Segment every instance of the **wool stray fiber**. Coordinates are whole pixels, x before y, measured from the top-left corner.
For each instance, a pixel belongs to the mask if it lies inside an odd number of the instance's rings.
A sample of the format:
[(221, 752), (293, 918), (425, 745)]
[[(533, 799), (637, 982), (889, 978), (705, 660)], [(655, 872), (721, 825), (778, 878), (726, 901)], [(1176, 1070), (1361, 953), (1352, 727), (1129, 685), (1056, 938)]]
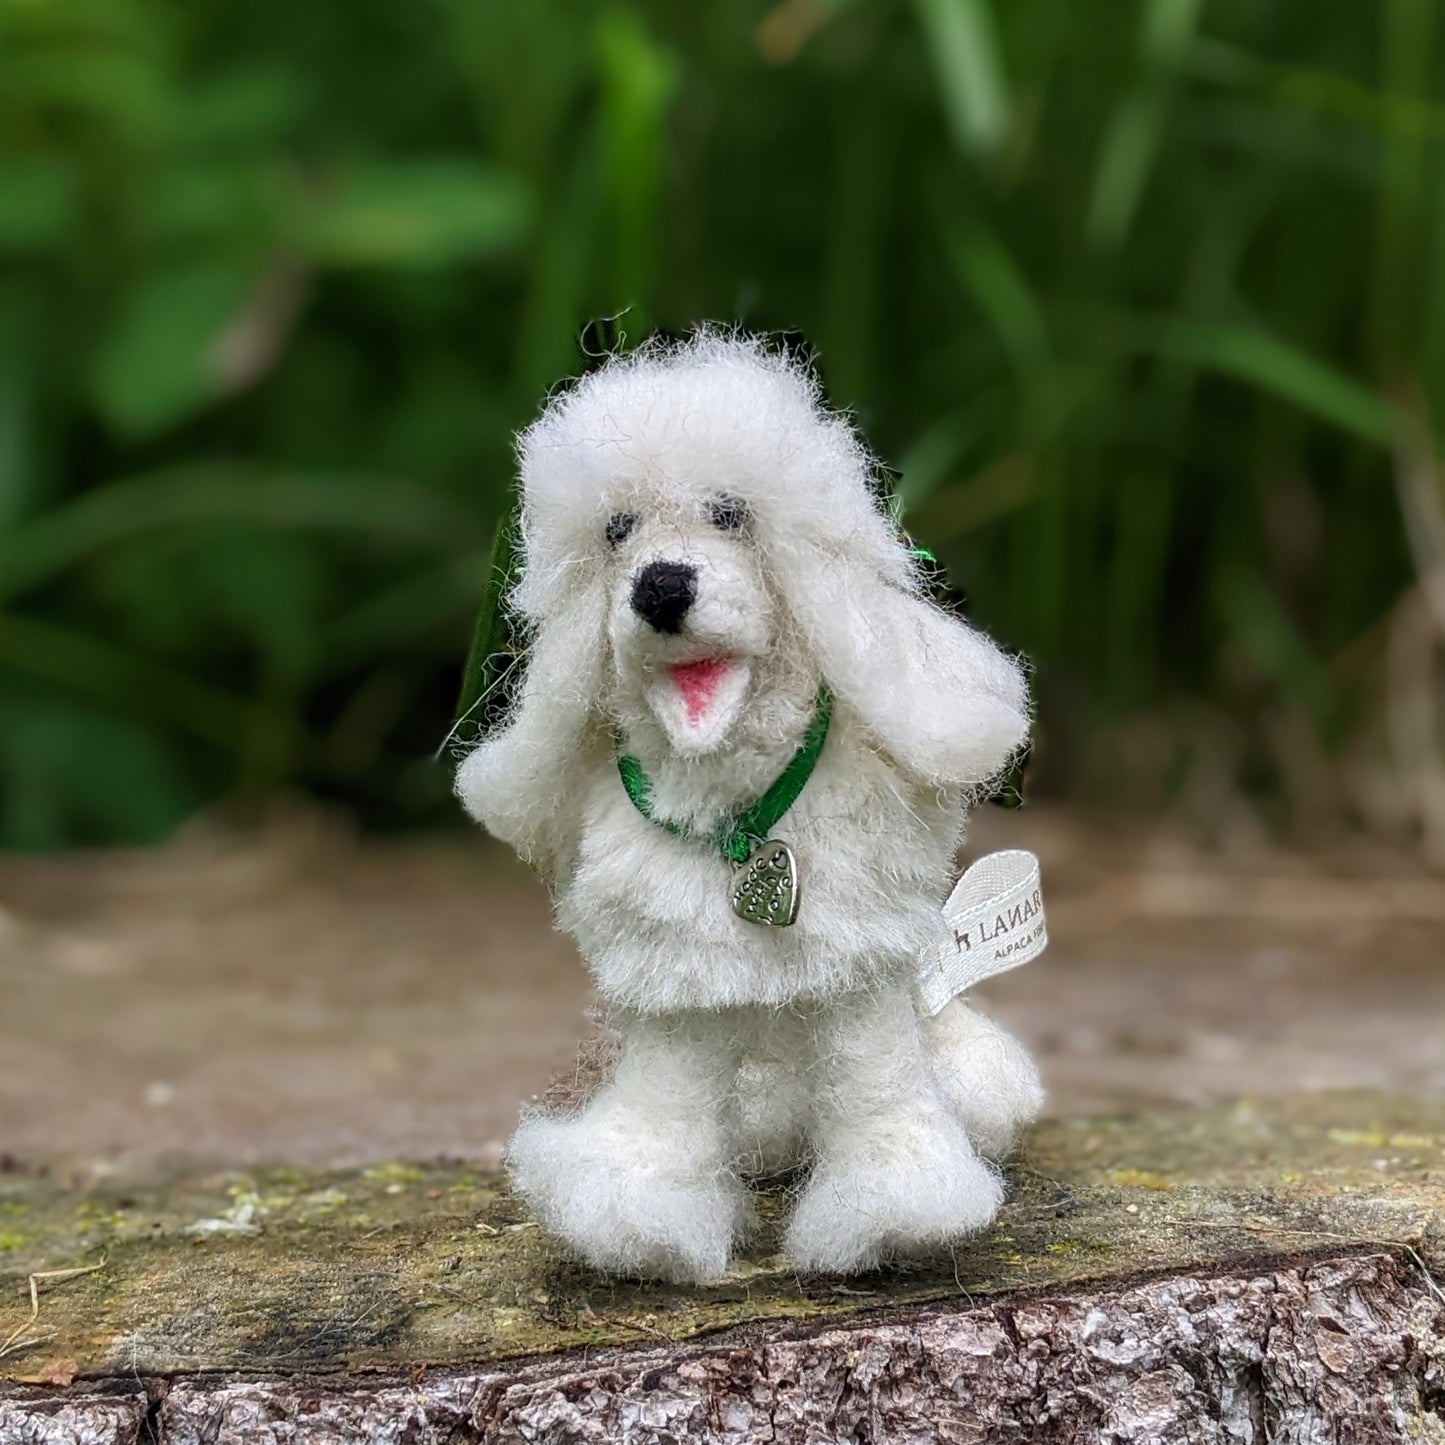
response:
[[(827, 410), (812, 374), (759, 339), (704, 329), (682, 343), (654, 343), (607, 363), (555, 397), (519, 440), (522, 574), (507, 600), (526, 639), (526, 671), (509, 714), (461, 761), (455, 786), (469, 813), (544, 872), (555, 894), (557, 925), (575, 938), (619, 1039), (614, 1075), (580, 1110), (525, 1117), (507, 1152), (515, 1186), (544, 1225), (586, 1262), (618, 1274), (700, 1282), (720, 1276), (753, 1222), (745, 1175), (806, 1168), (783, 1246), (798, 1269), (848, 1272), (935, 1247), (988, 1226), (1003, 1197), (996, 1161), (1043, 1102), (1037, 1071), (1022, 1045), (959, 999), (924, 1020), (913, 989), (921, 958), (950, 936), (943, 912), (969, 802), (1005, 769), (1029, 733), (1028, 695), (1020, 665), (979, 632), (928, 600), (913, 554), (876, 499), (875, 464), (848, 420)], [(805, 784), (772, 829), (796, 861), (799, 908), (791, 926), (762, 926), (733, 911), (730, 862), (714, 841), (797, 760), (824, 696), (833, 710)], [(646, 776), (646, 812), (618, 777), (622, 750)]]

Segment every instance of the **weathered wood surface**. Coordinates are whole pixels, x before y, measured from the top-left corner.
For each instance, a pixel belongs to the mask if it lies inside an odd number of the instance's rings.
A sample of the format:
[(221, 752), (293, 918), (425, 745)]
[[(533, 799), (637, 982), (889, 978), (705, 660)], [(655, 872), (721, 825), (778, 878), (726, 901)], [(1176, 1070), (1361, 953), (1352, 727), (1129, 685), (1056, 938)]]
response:
[(0, 1398), (0, 1440), (190, 1441), (491, 1440), (1005, 1440), (1031, 1429), (1060, 1440), (1445, 1440), (1445, 1302), (1430, 1277), (1445, 1265), (1445, 1109), (1354, 1095), (1045, 1124), (1011, 1172), (1013, 1197), (997, 1229), (945, 1257), (845, 1282), (794, 1276), (773, 1252), (784, 1199), (768, 1199), (764, 1236), (723, 1282), (698, 1290), (613, 1282), (562, 1261), (494, 1175), (460, 1166), (173, 1177), (144, 1185), (13, 1172), (0, 1176), (6, 1334), (27, 1317), (29, 1272), (103, 1264), (43, 1291), (29, 1346), (0, 1360), (13, 1384)]
[(1207, 1445), (1262, 1441), (1360, 1445), (1370, 1441), (1445, 1441), (1445, 1310), (1396, 1255), (1372, 1254), (1201, 1277), (1169, 1278), (1128, 1286), (914, 1311), (906, 1319), (860, 1318), (845, 1325), (762, 1334), (756, 1327), (688, 1346), (661, 1346), (482, 1370), (429, 1372), (366, 1384), (289, 1376), (151, 1381), (151, 1401), (134, 1389), (112, 1396), (0, 1401), (0, 1438), (42, 1445), (79, 1440), (88, 1445), (324, 1445), (347, 1440), (412, 1445), (539, 1441), (754, 1442), (805, 1445), (823, 1441), (988, 1442), (1031, 1440)]
[(1376, 1254), (1261, 1272), (1153, 1281), (1130, 1287), (915, 1312), (903, 1319), (768, 1335), (742, 1333), (684, 1349), (660, 1347), (508, 1371), (450, 1373), (375, 1389), (334, 1389), (270, 1381), (176, 1384), (162, 1400), (155, 1417), (166, 1441), (186, 1445), (309, 1440), (430, 1441), (773, 1441), (1001, 1442), (1018, 1440), (1168, 1442), (1216, 1445), (1242, 1441), (1444, 1440), (1445, 1307), (1423, 1297), (1398, 1259)]

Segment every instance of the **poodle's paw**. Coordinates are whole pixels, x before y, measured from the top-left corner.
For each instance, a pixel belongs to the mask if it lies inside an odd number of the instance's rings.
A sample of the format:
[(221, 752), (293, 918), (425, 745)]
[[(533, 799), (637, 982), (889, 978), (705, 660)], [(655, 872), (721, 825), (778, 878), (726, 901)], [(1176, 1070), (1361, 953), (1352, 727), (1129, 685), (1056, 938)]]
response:
[(987, 1158), (1000, 1161), (1010, 1153), (1023, 1129), (1039, 1116), (1045, 1097), (1037, 1066), (1021, 1043), (995, 1023), (972, 1009), (961, 999), (953, 999), (934, 1017), (923, 1021), (924, 1034), (937, 1065), (938, 1080), (944, 1096), (962, 1122), (974, 1149)]
[(794, 1212), (785, 1237), (784, 1252), (793, 1265), (805, 1271), (849, 1273), (870, 1269), (890, 1257), (920, 1253), (982, 1230), (993, 1221), (1003, 1200), (1003, 1183), (996, 1172), (973, 1154), (960, 1134), (936, 1139), (934, 1148), (897, 1159), (877, 1150), (824, 1159), (817, 1165)]
[(584, 1261), (601, 1270), (629, 1277), (658, 1278), (680, 1283), (704, 1283), (725, 1274), (734, 1241), (752, 1226), (752, 1201), (738, 1180), (726, 1170), (692, 1159), (672, 1141), (591, 1117), (592, 1109), (569, 1117), (536, 1117), (523, 1122), (507, 1150), (513, 1185), (542, 1223)]

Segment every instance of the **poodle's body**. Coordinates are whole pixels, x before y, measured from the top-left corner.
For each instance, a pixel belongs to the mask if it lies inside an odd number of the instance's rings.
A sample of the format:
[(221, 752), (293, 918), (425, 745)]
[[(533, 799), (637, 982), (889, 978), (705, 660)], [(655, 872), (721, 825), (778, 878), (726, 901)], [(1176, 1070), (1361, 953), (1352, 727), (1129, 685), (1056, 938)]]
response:
[[(533, 632), (528, 670), (511, 717), (462, 762), (457, 791), (476, 818), (547, 873), (556, 891), (559, 925), (575, 937), (622, 1040), (614, 1078), (577, 1114), (527, 1118), (509, 1150), (515, 1182), (544, 1222), (593, 1264), (621, 1272), (698, 1279), (720, 1275), (751, 1214), (740, 1174), (811, 1165), (784, 1247), (799, 1267), (850, 1270), (982, 1228), (998, 1209), (1001, 1183), (979, 1154), (998, 1155), (1041, 1102), (1036, 1072), (1020, 1045), (958, 1000), (923, 1020), (912, 989), (922, 956), (949, 936), (942, 913), (970, 792), (996, 775), (1027, 734), (1027, 700), (1018, 667), (987, 640), (921, 597), (910, 555), (870, 492), (871, 463), (846, 422), (823, 411), (810, 377), (757, 343), (709, 334), (611, 362), (554, 401), (521, 442), (525, 574), (511, 601)], [(796, 855), (802, 904), (791, 927), (758, 926), (729, 906), (730, 864), (711, 841), (719, 826), (762, 796), (797, 753), (824, 686), (836, 697), (827, 741), (804, 788), (773, 831)], [(622, 745), (649, 779), (649, 817), (627, 795), (616, 764)]]
[[(578, 796), (585, 826), (567, 886), (559, 899), (558, 924), (575, 938), (603, 995), (612, 1003), (645, 1012), (803, 1004), (862, 990), (911, 983), (922, 954), (950, 936), (938, 902), (948, 893), (963, 814), (958, 790), (921, 787), (904, 778), (870, 746), (857, 718), (839, 704), (823, 754), (808, 784), (776, 829), (797, 855), (804, 899), (795, 924), (781, 928), (751, 926), (734, 917), (725, 884), (727, 868), (714, 849), (683, 843), (639, 814), (620, 786), (611, 753), (604, 750)], [(783, 770), (796, 746), (796, 733), (779, 747), (759, 749), (755, 779), (739, 778), (733, 802), (749, 802)], [(811, 687), (799, 709), (803, 728), (814, 693)], [(665, 775), (668, 766), (660, 753), (648, 774)], [(658, 785), (657, 803), (664, 808), (668, 794)]]

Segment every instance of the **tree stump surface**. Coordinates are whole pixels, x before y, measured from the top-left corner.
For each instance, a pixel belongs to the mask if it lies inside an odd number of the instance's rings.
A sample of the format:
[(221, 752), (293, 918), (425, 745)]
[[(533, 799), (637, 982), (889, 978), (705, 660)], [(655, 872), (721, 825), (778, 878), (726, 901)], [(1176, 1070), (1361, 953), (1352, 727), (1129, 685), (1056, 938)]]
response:
[(0, 1441), (265, 1442), (539, 1440), (822, 1440), (1445, 1441), (1445, 1297), (1435, 1279), (1445, 1265), (1445, 1108), (1370, 1095), (1344, 1094), (1045, 1122), (1009, 1170), (1011, 1200), (995, 1228), (945, 1255), (847, 1280), (796, 1276), (775, 1253), (787, 1194), (764, 1192), (762, 1236), (722, 1281), (699, 1289), (615, 1281), (566, 1262), (493, 1172), (460, 1165), (155, 1173), (146, 1180), (87, 1179), (15, 1169), (0, 1177), (5, 1335), (29, 1319), (29, 1274), (99, 1265), (93, 1272), (38, 1282), (39, 1310), (1, 1361)]
[(1042, 857), (1053, 944), (1042, 960), (984, 986), (985, 1006), (1035, 1050), (1056, 1109), (1009, 1167), (1011, 1199), (996, 1228), (944, 1255), (855, 1279), (797, 1278), (775, 1254), (787, 1196), (765, 1194), (761, 1238), (727, 1278), (701, 1290), (617, 1282), (565, 1263), (494, 1171), (518, 1106), (571, 1058), (589, 989), (568, 941), (551, 932), (546, 894), (522, 867), (477, 839), (362, 840), (311, 813), (248, 836), (198, 827), (165, 849), (0, 859), (0, 1445), (466, 1444), (473, 1441), (1079, 1442), (1445, 1445), (1445, 1223), (1445, 970), (1439, 965), (1445, 886), (1416, 860), (1352, 839), (1303, 857), (1246, 837), (1212, 853), (1161, 827), (1110, 828), (1068, 811), (1033, 809), (973, 823), (974, 847), (1031, 846)]

